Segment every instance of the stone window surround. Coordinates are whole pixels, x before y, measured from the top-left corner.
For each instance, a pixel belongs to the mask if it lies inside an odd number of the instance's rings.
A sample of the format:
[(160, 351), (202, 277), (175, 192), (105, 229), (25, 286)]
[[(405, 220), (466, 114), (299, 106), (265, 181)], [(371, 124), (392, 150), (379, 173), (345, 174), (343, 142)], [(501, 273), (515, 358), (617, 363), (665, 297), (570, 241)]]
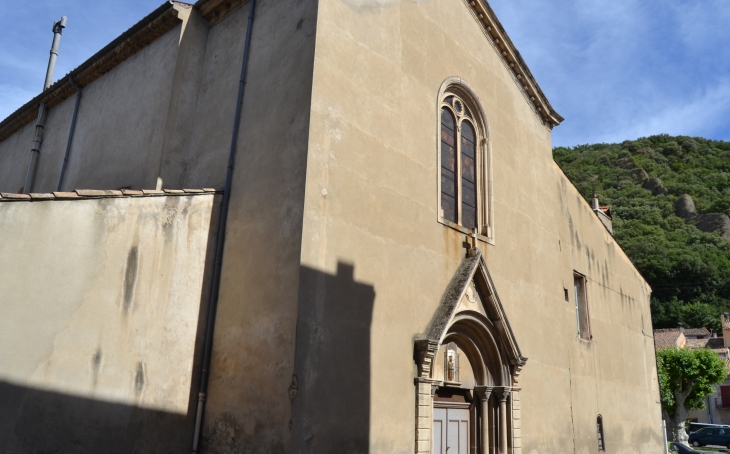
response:
[[(478, 231), (477, 238), (481, 241), (495, 246), (494, 229), (493, 177), (492, 170), (491, 135), (484, 107), (476, 94), (469, 84), (459, 77), (449, 77), (442, 83), (438, 93), (436, 115), (436, 137), (439, 138), (441, 134), (441, 111), (444, 99), (453, 93), (467, 103), (467, 106), (472, 113), (472, 118), (477, 134), (477, 148), (476, 152), (477, 160), (477, 217)], [(445, 219), (441, 214), (441, 180), (440, 173), (441, 151), (441, 141), (437, 140), (436, 148), (437, 178), (437, 221), (442, 224), (465, 234), (472, 233), (469, 229)], [(457, 157), (459, 152), (457, 148)]]
[[(577, 338), (582, 341), (587, 342), (593, 342), (593, 338), (590, 317), (590, 312), (588, 298), (588, 290), (587, 286), (588, 280), (587, 276), (575, 270), (573, 271), (574, 281), (579, 278), (582, 282), (581, 286), (582, 300), (578, 298), (574, 291), (576, 318)], [(581, 325), (579, 306), (581, 303), (584, 307), (585, 317), (585, 327)]]

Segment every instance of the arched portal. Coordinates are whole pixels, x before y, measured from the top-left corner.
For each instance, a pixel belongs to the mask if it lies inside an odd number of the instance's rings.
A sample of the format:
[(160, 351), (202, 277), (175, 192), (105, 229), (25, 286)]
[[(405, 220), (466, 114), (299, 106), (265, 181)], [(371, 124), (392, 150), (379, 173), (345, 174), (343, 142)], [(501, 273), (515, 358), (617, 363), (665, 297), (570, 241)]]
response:
[(522, 356), (480, 251), (472, 249), (455, 274), (426, 333), (415, 341), (416, 362), (418, 366), (417, 389), (416, 454), (464, 454), (468, 453), (503, 454), (521, 452), (519, 440), (521, 436), (518, 411), (514, 411), (519, 404), (518, 376), (527, 359)]

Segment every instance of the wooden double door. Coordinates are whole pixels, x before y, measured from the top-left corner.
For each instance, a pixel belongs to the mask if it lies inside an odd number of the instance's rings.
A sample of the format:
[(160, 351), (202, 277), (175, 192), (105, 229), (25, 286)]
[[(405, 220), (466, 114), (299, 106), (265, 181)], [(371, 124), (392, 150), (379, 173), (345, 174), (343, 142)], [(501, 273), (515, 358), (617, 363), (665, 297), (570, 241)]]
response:
[(469, 454), (469, 441), (470, 413), (468, 408), (441, 408), (435, 407), (433, 421), (433, 454)]

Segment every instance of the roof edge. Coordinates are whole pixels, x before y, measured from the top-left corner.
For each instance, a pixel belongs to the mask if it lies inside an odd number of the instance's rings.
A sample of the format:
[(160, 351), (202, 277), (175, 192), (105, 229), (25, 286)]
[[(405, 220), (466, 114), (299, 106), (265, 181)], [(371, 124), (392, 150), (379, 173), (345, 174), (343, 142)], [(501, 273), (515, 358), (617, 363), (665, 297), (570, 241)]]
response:
[(491, 39), (491, 44), (512, 74), (514, 80), (521, 89), (526, 99), (531, 105), (536, 114), (540, 117), (544, 125), (550, 130), (565, 120), (552, 106), (517, 49), (514, 45), (489, 4), (486, 0), (465, 0), (471, 9), (473, 14), (482, 27), (487, 37)]
[(3, 141), (36, 118), (39, 105), (44, 102), (48, 108), (52, 108), (77, 92), (70, 82), (71, 77), (81, 88), (88, 85), (145, 47), (153, 42), (180, 22), (173, 10), (173, 3), (166, 2), (157, 8), (73, 70), (58, 80), (45, 90), (12, 113), (0, 123), (0, 141)]
[(123, 189), (119, 190), (96, 190), (82, 189), (66, 192), (34, 193), (26, 194), (4, 193), (0, 193), (0, 203), (6, 202), (62, 200), (83, 200), (105, 198), (153, 197), (162, 196), (184, 196), (214, 194), (222, 194), (224, 191), (211, 188), (204, 188), (200, 189), (188, 189), (140, 190)]

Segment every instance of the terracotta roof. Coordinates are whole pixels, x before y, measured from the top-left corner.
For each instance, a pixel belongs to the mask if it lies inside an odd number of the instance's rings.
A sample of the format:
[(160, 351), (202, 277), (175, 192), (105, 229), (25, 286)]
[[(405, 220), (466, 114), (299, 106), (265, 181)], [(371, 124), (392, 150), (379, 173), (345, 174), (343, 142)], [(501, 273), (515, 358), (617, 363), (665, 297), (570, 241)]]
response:
[(673, 328), (669, 329), (658, 329), (653, 332), (655, 341), (655, 345), (656, 349), (669, 348), (673, 348), (678, 347), (677, 342), (681, 335), (682, 335), (682, 331), (678, 328)]
[(0, 202), (34, 201), (55, 200), (72, 200), (101, 198), (132, 197), (169, 196), (192, 195), (210, 193), (223, 193), (213, 188), (204, 188), (202, 189), (189, 189), (175, 190), (171, 189), (159, 190), (132, 190), (128, 189), (116, 190), (78, 190), (67, 192), (35, 193), (26, 194), (0, 193)]
[(707, 348), (711, 350), (727, 360), (728, 356), (728, 349), (724, 346), (724, 342), (722, 336), (717, 338), (695, 339), (687, 339), (686, 343), (686, 347), (693, 349)]
[(686, 346), (692, 349), (707, 348), (708, 346), (708, 341), (711, 339), (687, 339), (686, 344)]
[(684, 329), (684, 334), (687, 336), (709, 336), (712, 334), (711, 333), (707, 328), (704, 327), (700, 328), (694, 328)]

